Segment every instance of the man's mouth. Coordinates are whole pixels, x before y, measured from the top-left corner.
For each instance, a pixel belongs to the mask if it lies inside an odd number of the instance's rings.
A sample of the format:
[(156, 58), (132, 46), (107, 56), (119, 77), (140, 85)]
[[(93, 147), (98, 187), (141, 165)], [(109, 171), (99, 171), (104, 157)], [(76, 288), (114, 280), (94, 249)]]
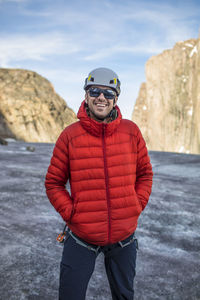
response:
[(107, 104), (97, 103), (94, 104), (98, 107), (103, 107), (103, 108), (107, 106)]

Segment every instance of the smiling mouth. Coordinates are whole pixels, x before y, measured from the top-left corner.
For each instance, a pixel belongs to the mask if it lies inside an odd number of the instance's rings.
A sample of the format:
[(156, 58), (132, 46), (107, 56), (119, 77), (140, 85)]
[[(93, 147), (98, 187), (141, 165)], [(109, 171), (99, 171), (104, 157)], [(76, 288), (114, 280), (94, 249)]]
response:
[(98, 103), (94, 104), (98, 107), (103, 107), (103, 108), (107, 106), (106, 104)]

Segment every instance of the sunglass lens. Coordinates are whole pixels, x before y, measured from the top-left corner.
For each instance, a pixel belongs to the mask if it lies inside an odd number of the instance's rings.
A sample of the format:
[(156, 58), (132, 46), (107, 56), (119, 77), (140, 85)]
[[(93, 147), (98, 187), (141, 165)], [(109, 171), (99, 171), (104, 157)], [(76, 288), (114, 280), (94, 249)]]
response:
[(104, 96), (106, 99), (114, 99), (115, 95), (115, 92), (114, 91), (109, 89), (107, 90), (102, 89), (98, 88), (90, 88), (89, 91), (89, 95), (92, 97), (99, 97), (99, 96), (102, 92)]
[(115, 96), (114, 91), (110, 90), (104, 90), (104, 92), (103, 93), (105, 98), (110, 99), (114, 99)]
[(91, 88), (90, 90), (89, 88), (89, 95), (92, 97), (98, 97), (99, 96), (101, 92), (100, 93), (99, 89), (95, 88)]

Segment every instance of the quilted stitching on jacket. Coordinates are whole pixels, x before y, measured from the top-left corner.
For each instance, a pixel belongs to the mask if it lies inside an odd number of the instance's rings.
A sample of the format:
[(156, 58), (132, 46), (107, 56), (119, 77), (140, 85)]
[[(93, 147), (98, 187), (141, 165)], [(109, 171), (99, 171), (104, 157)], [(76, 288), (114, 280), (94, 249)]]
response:
[[(109, 243), (114, 243), (126, 238), (136, 229), (138, 217), (147, 204), (151, 192), (152, 180), (152, 169), (144, 140), (138, 127), (131, 121), (122, 119), (119, 108), (117, 106), (118, 115), (117, 119), (108, 124), (99, 123), (87, 116), (84, 101), (80, 108), (78, 115), (79, 121), (67, 127), (61, 134), (56, 143), (50, 165), (47, 172), (45, 185), (46, 185), (47, 194), (52, 204), (61, 215), (72, 231), (87, 242), (100, 245), (105, 245)], [(66, 190), (65, 185), (68, 179), (70, 180), (71, 196)]]

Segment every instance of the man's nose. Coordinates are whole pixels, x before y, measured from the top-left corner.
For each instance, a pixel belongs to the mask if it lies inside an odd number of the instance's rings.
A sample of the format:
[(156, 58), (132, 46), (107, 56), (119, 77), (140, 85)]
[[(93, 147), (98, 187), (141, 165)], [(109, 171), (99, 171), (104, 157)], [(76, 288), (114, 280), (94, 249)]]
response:
[(103, 91), (98, 97), (98, 99), (102, 100), (106, 100), (104, 96)]

